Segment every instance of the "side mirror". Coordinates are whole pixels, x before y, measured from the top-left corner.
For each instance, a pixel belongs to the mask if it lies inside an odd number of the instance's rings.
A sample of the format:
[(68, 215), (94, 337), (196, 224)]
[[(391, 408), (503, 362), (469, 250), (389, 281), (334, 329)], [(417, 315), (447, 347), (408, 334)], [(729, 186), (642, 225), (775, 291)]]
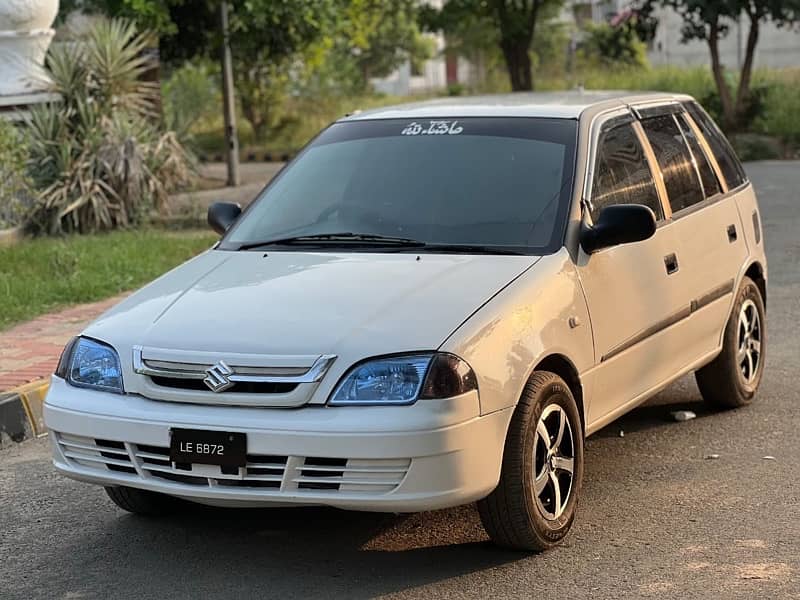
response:
[(604, 248), (626, 243), (641, 241), (652, 237), (656, 230), (656, 220), (653, 211), (646, 206), (633, 204), (620, 204), (605, 207), (601, 210), (596, 223), (592, 227), (584, 226), (581, 233), (581, 245), (586, 253), (590, 254)]
[(241, 206), (239, 204), (227, 202), (214, 202), (208, 207), (207, 219), (208, 223), (213, 230), (222, 236), (227, 230), (236, 220), (242, 212)]

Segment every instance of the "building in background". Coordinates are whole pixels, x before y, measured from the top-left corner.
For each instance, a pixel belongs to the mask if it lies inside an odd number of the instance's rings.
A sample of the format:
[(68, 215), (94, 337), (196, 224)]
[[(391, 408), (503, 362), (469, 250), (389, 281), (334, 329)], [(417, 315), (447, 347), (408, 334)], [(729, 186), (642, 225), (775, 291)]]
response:
[[(452, 73), (448, 73), (448, 61), (445, 56), (445, 40), (443, 34), (424, 34), (434, 41), (434, 50), (433, 57), (422, 64), (419, 70), (415, 70), (411, 61), (407, 61), (392, 73), (386, 77), (370, 79), (375, 91), (386, 94), (403, 96), (443, 90), (448, 84), (448, 79), (452, 79)], [(426, 4), (440, 9), (446, 0), (421, 0)]]
[[(651, 63), (655, 65), (674, 65), (678, 66), (711, 64), (707, 44), (701, 41), (694, 41), (684, 44), (680, 42), (682, 21), (679, 15), (673, 11), (661, 11), (657, 13), (659, 24), (651, 48), (648, 53)], [(800, 66), (800, 31), (794, 28), (780, 28), (771, 23), (761, 25), (758, 45), (755, 54), (755, 67), (779, 68)], [(723, 64), (732, 69), (739, 69), (744, 59), (749, 23), (748, 17), (744, 16), (739, 21), (730, 24), (730, 34), (720, 42), (720, 51)]]
[(373, 78), (371, 82), (375, 90), (381, 93), (403, 96), (433, 92), (444, 89), (448, 84), (447, 61), (444, 53), (445, 45), (443, 35), (430, 36), (436, 40), (436, 49), (434, 57), (424, 62), (419, 71), (414, 70), (410, 61), (407, 61), (387, 77), (379, 78)]
[[(434, 57), (426, 62), (418, 72), (414, 72), (408, 62), (387, 77), (372, 80), (375, 89), (380, 92), (395, 95), (408, 95), (439, 91), (453, 84), (468, 85), (481, 79), (482, 71), (479, 65), (473, 65), (463, 57), (447, 54), (444, 35), (430, 35), (435, 40), (436, 50)], [(702, 41), (681, 42), (682, 18), (672, 9), (659, 8), (654, 13), (659, 22), (654, 37), (648, 48), (648, 59), (653, 66), (670, 65), (681, 67), (711, 65), (707, 44)], [(800, 66), (800, 31), (796, 28), (780, 28), (771, 23), (762, 24), (755, 59), (755, 67), (779, 68)], [(578, 28), (587, 22), (609, 22), (614, 15), (630, 8), (631, 0), (602, 0), (576, 1), (566, 0), (560, 18)], [(740, 21), (730, 23), (730, 33), (720, 43), (720, 54), (724, 65), (731, 69), (740, 69), (744, 57), (749, 22), (744, 15)], [(448, 0), (428, 0), (429, 4), (439, 7)], [(578, 38), (573, 36), (573, 47)]]
[[(659, 8), (654, 15), (659, 21), (655, 36), (648, 50), (648, 57), (652, 65), (673, 65), (677, 66), (710, 65), (710, 60), (707, 43), (695, 40), (686, 44), (681, 42), (682, 18), (672, 9)], [(780, 68), (800, 65), (800, 32), (796, 29), (780, 28), (771, 23), (762, 24), (755, 59), (756, 67)], [(749, 21), (744, 14), (740, 22), (730, 22), (730, 34), (720, 42), (720, 53), (723, 64), (732, 69), (739, 69), (744, 58)], [(580, 15), (588, 16), (595, 22), (607, 22), (616, 14), (630, 7), (630, 2), (626, 0), (600, 0), (585, 2), (570, 2), (577, 21)]]

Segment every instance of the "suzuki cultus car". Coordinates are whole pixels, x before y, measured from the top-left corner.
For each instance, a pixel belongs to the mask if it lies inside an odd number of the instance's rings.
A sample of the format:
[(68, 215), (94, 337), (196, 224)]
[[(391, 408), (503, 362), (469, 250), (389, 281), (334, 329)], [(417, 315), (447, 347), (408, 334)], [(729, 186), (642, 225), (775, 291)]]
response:
[(584, 469), (583, 439), (691, 371), (705, 400), (718, 408), (740, 407), (752, 401), (764, 372), (767, 267), (757, 202), (752, 186), (727, 141), (701, 107), (687, 96), (571, 93), (440, 100), (349, 115), (324, 130), (265, 189), (243, 213), (237, 205), (218, 203), (209, 208), (208, 221), (223, 236), (213, 248), (151, 283), (102, 316), (66, 346), (44, 406), (56, 468), (69, 477), (103, 486), (112, 500), (126, 511), (160, 514), (185, 501), (221, 506), (320, 505), (367, 511), (422, 511), (476, 502), (489, 537), (501, 546), (539, 551), (559, 543), (574, 522)]

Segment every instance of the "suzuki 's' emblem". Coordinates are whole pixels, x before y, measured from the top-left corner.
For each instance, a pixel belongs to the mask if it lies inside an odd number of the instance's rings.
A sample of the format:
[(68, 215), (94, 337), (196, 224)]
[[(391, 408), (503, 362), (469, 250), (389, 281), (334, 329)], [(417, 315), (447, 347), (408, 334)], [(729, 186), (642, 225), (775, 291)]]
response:
[(207, 376), (203, 381), (213, 392), (222, 392), (235, 384), (229, 377), (235, 372), (223, 361), (221, 360), (206, 370)]

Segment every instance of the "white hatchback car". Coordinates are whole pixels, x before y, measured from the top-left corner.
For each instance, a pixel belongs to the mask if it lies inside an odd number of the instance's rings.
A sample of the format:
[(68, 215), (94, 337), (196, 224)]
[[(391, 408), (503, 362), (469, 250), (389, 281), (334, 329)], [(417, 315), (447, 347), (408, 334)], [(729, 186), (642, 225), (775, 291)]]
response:
[(156, 280), (95, 321), (65, 349), (44, 407), (56, 468), (69, 477), (102, 485), (116, 504), (134, 513), (155, 514), (174, 508), (179, 499), (220, 506), (319, 505), (370, 511), (417, 512), (476, 501), (489, 537), (502, 546), (539, 551), (558, 543), (572, 526), (584, 470), (583, 439), (692, 370), (704, 398), (716, 407), (737, 407), (751, 402), (764, 370), (767, 267), (757, 204), (751, 184), (723, 135), (697, 103), (685, 96), (573, 93), (440, 100), (350, 115), (321, 132), (265, 189), (243, 214), (237, 205), (218, 203), (209, 208), (209, 222), (224, 236), (213, 248)]

